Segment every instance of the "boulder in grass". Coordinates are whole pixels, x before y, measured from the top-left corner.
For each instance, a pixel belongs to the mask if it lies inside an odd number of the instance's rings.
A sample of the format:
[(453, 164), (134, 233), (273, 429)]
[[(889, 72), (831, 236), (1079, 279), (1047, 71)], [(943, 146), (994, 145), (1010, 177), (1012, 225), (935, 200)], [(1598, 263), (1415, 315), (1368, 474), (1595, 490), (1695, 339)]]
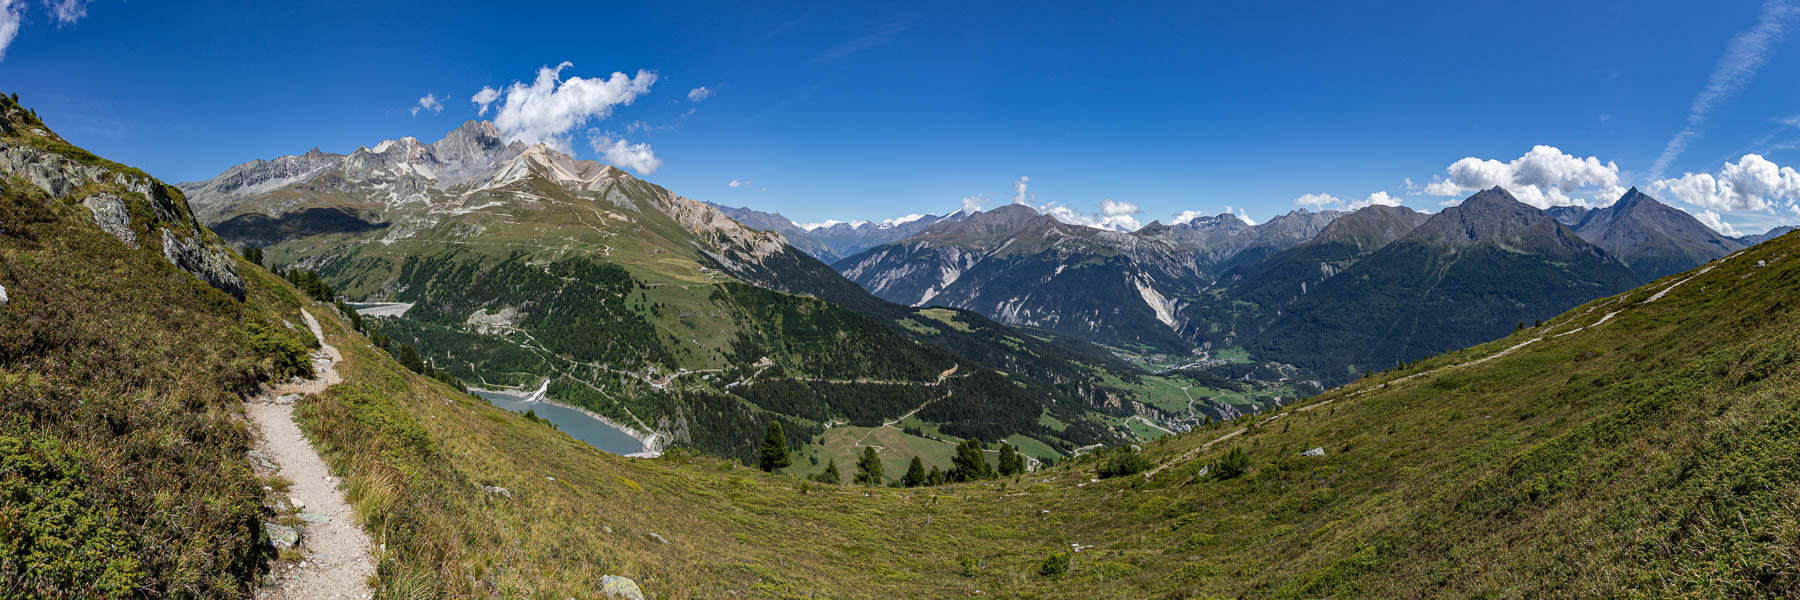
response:
[(625, 577), (610, 575), (605, 575), (600, 579), (601, 595), (610, 598), (620, 598), (630, 600), (644, 600), (645, 596), (635, 581)]
[(1300, 456), (1305, 457), (1320, 457), (1325, 455), (1325, 450), (1321, 447), (1316, 447), (1301, 453)]

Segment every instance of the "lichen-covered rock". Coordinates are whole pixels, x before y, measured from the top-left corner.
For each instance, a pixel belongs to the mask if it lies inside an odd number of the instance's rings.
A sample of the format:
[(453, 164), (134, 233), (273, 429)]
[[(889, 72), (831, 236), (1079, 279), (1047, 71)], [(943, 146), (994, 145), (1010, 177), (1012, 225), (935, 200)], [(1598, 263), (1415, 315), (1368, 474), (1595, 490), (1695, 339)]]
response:
[(220, 250), (177, 238), (166, 229), (162, 229), (162, 236), (164, 257), (177, 267), (194, 275), (203, 281), (241, 301), (245, 296), (243, 282), (229, 256)]
[(603, 575), (600, 581), (601, 593), (605, 596), (611, 598), (620, 598), (630, 600), (644, 600), (645, 596), (635, 581), (625, 577), (610, 575)]
[(1321, 447), (1317, 447), (1300, 453), (1300, 456), (1305, 457), (1320, 457), (1325, 455), (1325, 450)]
[(298, 529), (270, 522), (263, 522), (263, 527), (269, 539), (271, 545), (277, 549), (293, 547), (299, 543), (300, 533)]
[(137, 237), (131, 226), (132, 222), (129, 210), (124, 201), (115, 195), (102, 193), (93, 195), (83, 199), (82, 204), (90, 210), (95, 224), (105, 231), (132, 247), (137, 247)]
[(8, 301), (8, 297), (4, 286), (0, 286), (0, 305), (5, 305)]

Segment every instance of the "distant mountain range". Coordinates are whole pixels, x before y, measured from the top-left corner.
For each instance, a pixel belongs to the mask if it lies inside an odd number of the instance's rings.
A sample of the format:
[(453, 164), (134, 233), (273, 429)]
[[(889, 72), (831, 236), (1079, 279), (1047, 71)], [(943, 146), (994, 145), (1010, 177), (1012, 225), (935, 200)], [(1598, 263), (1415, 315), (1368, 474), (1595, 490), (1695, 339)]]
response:
[(1261, 359), (1300, 365), (1327, 381), (1340, 381), (1363, 368), (1380, 367), (1494, 337), (1521, 321), (1535, 320), (1598, 296), (1696, 266), (1744, 247), (1741, 241), (1721, 236), (1689, 215), (1633, 189), (1610, 206), (1535, 209), (1494, 188), (1433, 216), (1400, 207), (1373, 206), (1352, 213), (1295, 211), (1254, 226), (1228, 214), (1172, 225), (1153, 223), (1135, 232), (1111, 232), (1061, 223), (1026, 206), (1010, 206), (929, 227), (908, 238), (875, 247), (835, 263), (834, 268), (882, 298), (901, 304), (950, 306), (976, 311), (1005, 323), (1057, 332), (1109, 345), (1179, 353), (1242, 346)]
[[(234, 244), (262, 247), (271, 265), (308, 267), (353, 299), (411, 303), (404, 316), (380, 320), (383, 333), (419, 348), (425, 359), (462, 379), (490, 386), (535, 386), (548, 378), (550, 397), (589, 409), (649, 434), (721, 455), (748, 459), (759, 426), (780, 419), (799, 445), (836, 423), (871, 426), (912, 411), (942, 434), (990, 440), (1019, 435), (1041, 442), (1045, 459), (1105, 440), (1136, 439), (1122, 420), (1143, 411), (1139, 369), (1078, 340), (1043, 335), (1026, 345), (1023, 334), (969, 311), (915, 309), (882, 301), (790, 243), (784, 218), (739, 212), (740, 218), (775, 231), (750, 228), (711, 205), (683, 197), (598, 162), (577, 160), (545, 146), (503, 142), (491, 123), (470, 121), (432, 144), (405, 138), (342, 154), (315, 152), (236, 165), (211, 180), (182, 184), (189, 201), (218, 234)], [(899, 230), (952, 223), (939, 219)], [(930, 402), (952, 393), (959, 402)]]
[(960, 220), (966, 216), (965, 212), (959, 211), (946, 216), (924, 215), (904, 220), (891, 220), (887, 222), (840, 222), (809, 228), (802, 227), (781, 214), (765, 212), (743, 207), (732, 207), (712, 204), (729, 216), (748, 226), (782, 233), (794, 247), (828, 264), (872, 247), (908, 238), (940, 222)]

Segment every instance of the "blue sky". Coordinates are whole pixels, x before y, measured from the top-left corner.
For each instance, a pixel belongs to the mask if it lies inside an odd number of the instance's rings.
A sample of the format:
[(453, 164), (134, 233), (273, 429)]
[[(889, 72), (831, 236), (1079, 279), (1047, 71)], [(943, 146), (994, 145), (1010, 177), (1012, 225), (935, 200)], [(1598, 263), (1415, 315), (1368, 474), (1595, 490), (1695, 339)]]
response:
[[(1535, 203), (1598, 202), (1631, 185), (1743, 233), (1799, 222), (1800, 173), (1800, 15), (1790, 1), (1722, 3), (1568, 2), (1344, 3), (888, 3), (857, 6), (759, 3), (572, 3), (564, 8), (449, 1), (429, 4), (166, 2), (0, 0), (0, 83), (75, 143), (172, 181), (203, 179), (239, 162), (320, 148), (337, 153), (407, 135), (430, 141), (478, 113), (475, 93), (490, 86), (502, 96), (566, 61), (547, 92), (575, 77), (604, 80), (616, 72), (640, 89), (602, 102), (570, 126), (518, 114), (519, 132), (556, 137), (582, 158), (605, 158), (591, 142), (598, 137), (646, 178), (692, 198), (781, 212), (798, 221), (876, 219), (1014, 201), (1021, 177), (1029, 177), (1024, 199), (1075, 220), (1127, 226), (1190, 211), (1213, 215), (1231, 206), (1257, 222), (1299, 206), (1341, 207), (1374, 200), (1434, 210), (1477, 185), (1501, 183)], [(441, 100), (441, 110), (412, 110), (427, 93)], [(701, 86), (712, 93), (696, 103), (688, 94)]]

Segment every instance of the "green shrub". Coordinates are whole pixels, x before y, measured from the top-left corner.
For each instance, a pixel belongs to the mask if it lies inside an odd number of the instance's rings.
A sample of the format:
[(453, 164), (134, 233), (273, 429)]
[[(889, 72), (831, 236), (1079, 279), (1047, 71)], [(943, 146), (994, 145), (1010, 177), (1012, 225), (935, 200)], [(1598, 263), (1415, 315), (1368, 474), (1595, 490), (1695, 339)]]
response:
[(1072, 561), (1072, 553), (1066, 551), (1049, 554), (1041, 564), (1039, 570), (1039, 574), (1045, 577), (1054, 578), (1066, 573), (1069, 569)]
[(1152, 466), (1148, 460), (1135, 450), (1127, 448), (1116, 452), (1098, 468), (1098, 475), (1102, 478), (1109, 478), (1136, 474), (1149, 470)]
[(1231, 479), (1242, 475), (1248, 471), (1249, 465), (1249, 459), (1245, 452), (1239, 447), (1235, 447), (1226, 453), (1216, 466), (1214, 473), (1219, 479)]

